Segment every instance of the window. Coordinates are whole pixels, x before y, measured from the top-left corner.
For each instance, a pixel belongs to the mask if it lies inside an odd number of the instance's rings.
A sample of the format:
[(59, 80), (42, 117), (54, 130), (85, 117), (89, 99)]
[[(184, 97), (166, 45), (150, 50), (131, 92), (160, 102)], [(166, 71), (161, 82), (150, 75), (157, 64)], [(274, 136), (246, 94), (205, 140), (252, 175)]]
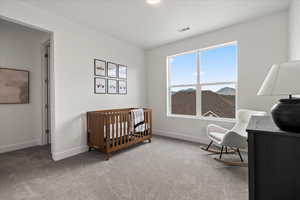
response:
[(168, 67), (168, 115), (186, 115), (204, 118), (235, 118), (236, 110), (236, 96), (237, 74), (237, 43), (234, 42), (204, 49), (197, 50), (190, 52), (167, 57)]

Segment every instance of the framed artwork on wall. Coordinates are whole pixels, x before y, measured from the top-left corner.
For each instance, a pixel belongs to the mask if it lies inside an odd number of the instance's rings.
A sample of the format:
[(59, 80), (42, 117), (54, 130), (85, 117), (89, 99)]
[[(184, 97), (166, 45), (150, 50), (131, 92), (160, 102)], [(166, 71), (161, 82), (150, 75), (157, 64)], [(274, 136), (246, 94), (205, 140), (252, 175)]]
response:
[(117, 80), (112, 79), (108, 79), (108, 94), (117, 94), (117, 88), (118, 90), (117, 85)]
[(118, 70), (117, 71), (117, 67), (118, 69), (117, 64), (111, 62), (107, 62), (107, 65), (108, 77), (115, 78), (117, 78), (117, 72)]
[(107, 88), (107, 86), (106, 79), (102, 78), (96, 78), (98, 77), (94, 78), (94, 93), (97, 94), (106, 94)]
[(29, 104), (29, 71), (16, 69), (6, 68), (0, 68), (0, 104)]
[(125, 95), (126, 93), (127, 95), (127, 81), (125, 80), (119, 80), (118, 87), (119, 94)]
[(127, 66), (121, 65), (119, 65), (118, 72), (118, 78), (123, 79), (127, 79)]
[(98, 59), (94, 59), (94, 93), (97, 94), (118, 94), (123, 95), (127, 94), (127, 84), (128, 72), (128, 68), (126, 65), (118, 64)]
[(96, 59), (94, 59), (94, 74), (97, 76), (106, 76), (107, 72), (106, 63), (107, 62), (102, 60)]

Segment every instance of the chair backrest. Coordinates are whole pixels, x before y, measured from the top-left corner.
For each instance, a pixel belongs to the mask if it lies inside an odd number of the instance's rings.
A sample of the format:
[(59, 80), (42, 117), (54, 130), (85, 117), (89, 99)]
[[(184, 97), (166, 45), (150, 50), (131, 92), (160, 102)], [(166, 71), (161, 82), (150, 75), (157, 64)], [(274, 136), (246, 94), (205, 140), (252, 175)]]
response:
[(249, 121), (252, 115), (253, 116), (262, 116), (266, 115), (266, 112), (260, 111), (256, 111), (244, 109), (241, 109), (237, 111), (237, 122), (234, 127), (229, 131), (231, 131), (235, 132), (244, 137), (247, 137), (247, 134), (246, 129)]

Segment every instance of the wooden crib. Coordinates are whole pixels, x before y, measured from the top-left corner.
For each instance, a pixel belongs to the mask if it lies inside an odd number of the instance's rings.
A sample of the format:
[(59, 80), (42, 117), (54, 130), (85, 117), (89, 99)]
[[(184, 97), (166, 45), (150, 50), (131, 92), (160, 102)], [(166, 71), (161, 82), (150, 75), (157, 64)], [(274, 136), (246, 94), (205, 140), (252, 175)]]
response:
[(129, 147), (130, 146), (147, 140), (151, 143), (152, 133), (152, 113), (151, 109), (144, 108), (145, 131), (141, 132), (135, 132), (134, 128), (132, 128), (132, 121), (131, 110), (134, 108), (129, 108), (125, 109), (102, 110), (98, 111), (87, 112), (87, 143), (89, 147), (89, 151), (95, 149), (100, 151), (106, 153), (108, 161), (110, 157), (112, 152)]

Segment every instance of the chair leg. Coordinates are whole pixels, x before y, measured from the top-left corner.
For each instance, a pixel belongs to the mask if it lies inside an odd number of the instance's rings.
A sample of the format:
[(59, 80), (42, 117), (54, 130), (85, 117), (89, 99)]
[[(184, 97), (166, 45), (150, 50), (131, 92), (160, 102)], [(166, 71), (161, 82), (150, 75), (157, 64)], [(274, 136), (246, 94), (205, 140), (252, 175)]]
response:
[(213, 142), (212, 140), (207, 147), (206, 150), (208, 150), (212, 144)]
[(223, 152), (224, 145), (223, 147), (222, 145), (221, 152), (219, 158), (221, 160)]
[(241, 160), (242, 163), (243, 161), (243, 159), (239, 149), (238, 147), (237, 150), (239, 156)]
[(228, 152), (227, 146), (226, 145), (225, 149), (226, 155)]

